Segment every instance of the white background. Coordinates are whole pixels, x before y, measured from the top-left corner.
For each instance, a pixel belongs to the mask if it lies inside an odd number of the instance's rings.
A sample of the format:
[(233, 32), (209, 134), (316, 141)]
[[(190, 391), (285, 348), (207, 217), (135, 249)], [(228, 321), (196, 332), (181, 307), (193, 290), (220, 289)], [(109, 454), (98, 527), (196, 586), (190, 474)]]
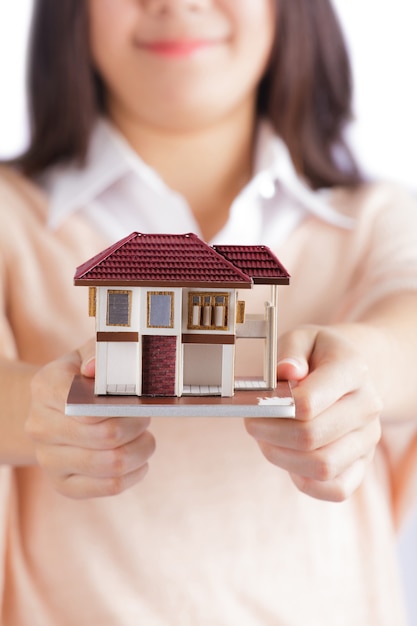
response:
[[(355, 121), (350, 132), (351, 141), (365, 170), (370, 174), (398, 181), (417, 193), (417, 4), (414, 0), (334, 0), (347, 35), (355, 76)], [(0, 0), (0, 157), (15, 155), (25, 146), (28, 128), (25, 105), (23, 68), (26, 52), (26, 38), (32, 0)], [(417, 515), (410, 522), (401, 537), (399, 548), (410, 615), (410, 626), (417, 626)]]

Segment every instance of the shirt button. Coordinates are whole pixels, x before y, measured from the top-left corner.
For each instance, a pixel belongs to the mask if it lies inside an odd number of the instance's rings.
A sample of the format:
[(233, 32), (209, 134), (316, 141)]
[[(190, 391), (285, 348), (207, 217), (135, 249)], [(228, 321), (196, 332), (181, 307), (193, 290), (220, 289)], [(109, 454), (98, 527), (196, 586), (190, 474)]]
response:
[(259, 195), (264, 199), (270, 199), (274, 197), (276, 192), (275, 188), (275, 184), (273, 181), (269, 179), (265, 179), (260, 182), (259, 189)]

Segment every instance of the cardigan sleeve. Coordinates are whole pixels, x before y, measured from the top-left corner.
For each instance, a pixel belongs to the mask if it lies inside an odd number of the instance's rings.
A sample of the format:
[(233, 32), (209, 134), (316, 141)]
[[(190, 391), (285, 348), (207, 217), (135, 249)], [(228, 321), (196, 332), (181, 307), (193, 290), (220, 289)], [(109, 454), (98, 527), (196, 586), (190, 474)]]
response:
[(358, 251), (351, 285), (344, 303), (343, 318), (348, 321), (356, 321), (375, 303), (388, 295), (402, 291), (417, 291), (417, 200), (409, 194), (393, 185), (379, 184), (365, 189), (358, 202), (358, 213), (355, 240), (352, 246)]
[[(356, 240), (358, 256), (350, 290), (344, 302), (344, 309), (340, 316), (346, 321), (357, 321), (367, 309), (384, 297), (406, 291), (417, 291), (417, 202), (415, 198), (403, 190), (388, 184), (380, 184), (365, 188), (364, 196), (360, 197)], [(417, 406), (414, 420), (383, 424), (382, 446), (384, 450), (391, 476), (393, 513), (397, 525), (401, 525), (408, 514), (417, 504)], [(417, 381), (417, 353), (416, 355), (416, 383)]]
[(16, 237), (19, 237), (19, 233), (14, 230), (12, 217), (18, 198), (14, 190), (12, 185), (10, 185), (6, 175), (7, 170), (2, 168), (0, 172), (0, 357), (15, 358), (17, 354), (15, 341), (10, 321), (10, 303), (9, 296), (10, 282), (13, 278), (10, 274), (8, 260), (8, 252), (11, 246), (17, 246)]

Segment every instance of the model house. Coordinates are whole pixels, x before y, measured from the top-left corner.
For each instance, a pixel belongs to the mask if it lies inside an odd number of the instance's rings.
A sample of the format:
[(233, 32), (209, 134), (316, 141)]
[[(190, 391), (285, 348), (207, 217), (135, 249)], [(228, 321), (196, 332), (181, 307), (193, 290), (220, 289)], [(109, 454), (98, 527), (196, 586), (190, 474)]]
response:
[[(276, 385), (277, 309), (277, 285), (289, 285), (289, 274), (266, 246), (209, 246), (193, 234), (145, 234), (134, 232), (77, 268), (74, 284), (89, 286), (89, 314), (96, 317), (96, 368), (95, 391), (97, 395), (116, 394), (148, 396), (216, 395), (230, 398), (236, 389), (274, 389)], [(242, 338), (264, 339), (264, 375), (254, 380), (235, 378), (236, 343)], [(244, 293), (259, 285), (270, 285), (270, 297), (263, 310), (255, 315), (245, 315)]]

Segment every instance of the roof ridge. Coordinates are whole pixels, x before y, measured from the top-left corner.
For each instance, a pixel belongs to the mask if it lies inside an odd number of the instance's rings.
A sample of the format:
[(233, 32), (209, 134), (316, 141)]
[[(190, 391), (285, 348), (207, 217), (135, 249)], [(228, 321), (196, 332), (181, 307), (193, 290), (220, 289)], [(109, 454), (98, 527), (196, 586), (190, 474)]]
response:
[(241, 275), (242, 278), (251, 282), (252, 282), (252, 278), (245, 272), (230, 260), (216, 250), (215, 246), (208, 244), (203, 240), (193, 233), (186, 234), (194, 238), (208, 250), (210, 251), (210, 254), (214, 254), (221, 259), (222, 263), (226, 262), (227, 265), (236, 272)]

